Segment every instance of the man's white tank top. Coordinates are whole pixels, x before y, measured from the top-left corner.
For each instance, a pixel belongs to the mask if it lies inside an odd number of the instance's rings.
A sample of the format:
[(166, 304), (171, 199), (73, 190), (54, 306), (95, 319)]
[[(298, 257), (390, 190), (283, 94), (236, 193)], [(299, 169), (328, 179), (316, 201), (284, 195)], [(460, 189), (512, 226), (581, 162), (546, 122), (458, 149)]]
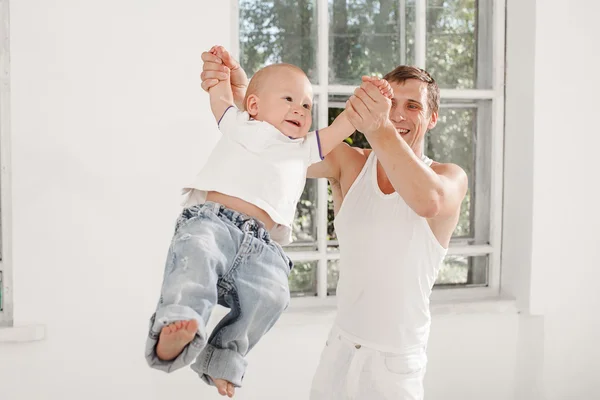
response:
[[(384, 351), (403, 353), (426, 347), (429, 335), (430, 325), (429, 297), (447, 250), (440, 245), (430, 228), (426, 219), (415, 213), (396, 192), (386, 195), (381, 191), (377, 182), (377, 161), (375, 153), (371, 152), (365, 165), (346, 195), (334, 222), (340, 249), (340, 277), (337, 288), (338, 311), (335, 325), (345, 334), (357, 342)], [(425, 157), (423, 161), (429, 166), (433, 161)]]

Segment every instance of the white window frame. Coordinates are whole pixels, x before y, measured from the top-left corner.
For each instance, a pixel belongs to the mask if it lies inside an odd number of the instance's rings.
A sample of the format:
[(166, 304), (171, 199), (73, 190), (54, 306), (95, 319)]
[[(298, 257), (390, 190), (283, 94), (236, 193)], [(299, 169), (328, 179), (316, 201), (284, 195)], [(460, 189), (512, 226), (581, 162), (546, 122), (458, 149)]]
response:
[[(441, 89), (441, 100), (485, 100), (491, 103), (490, 112), (478, 114), (478, 126), (483, 124), (492, 131), (487, 140), (478, 141), (476, 152), (476, 175), (486, 168), (489, 181), (477, 181), (475, 200), (484, 204), (489, 203), (490, 209), (483, 221), (477, 214), (482, 211), (475, 210), (476, 232), (489, 232), (489, 243), (472, 245), (452, 242), (447, 255), (478, 256), (488, 256), (488, 285), (480, 287), (460, 287), (433, 291), (432, 301), (492, 298), (500, 296), (502, 217), (504, 117), (505, 25), (506, 0), (485, 0), (480, 2), (479, 7), (491, 7), (487, 13), (479, 13), (478, 54), (479, 59), (491, 59), (491, 73), (480, 76), (477, 87), (487, 87), (492, 89)], [(317, 121), (319, 127), (328, 125), (329, 95), (350, 95), (356, 86), (344, 85), (329, 85), (329, 19), (328, 0), (317, 0), (318, 33), (317, 60), (319, 85), (313, 85), (318, 110)], [(327, 179), (319, 179), (317, 194), (317, 251), (287, 251), (293, 262), (317, 261), (317, 297), (322, 298), (327, 297), (328, 260), (339, 260), (339, 253), (327, 240)], [(416, 23), (415, 28), (415, 65), (426, 69), (426, 0), (415, 0)], [(232, 24), (232, 54), (239, 59), (239, 0), (231, 0)], [(400, 0), (400, 15), (405, 15), (406, 1)], [(406, 44), (406, 35), (399, 39)], [(403, 54), (400, 61), (406, 62)]]
[(12, 224), (12, 199), (10, 168), (10, 151), (11, 147), (10, 138), (10, 96), (9, 21), (9, 7), (8, 0), (0, 0), (0, 121), (0, 224), (1, 228), (0, 237), (0, 271), (2, 275), (2, 311), (0, 311), (0, 327), (11, 327), (13, 323), (12, 269), (12, 244), (11, 240)]

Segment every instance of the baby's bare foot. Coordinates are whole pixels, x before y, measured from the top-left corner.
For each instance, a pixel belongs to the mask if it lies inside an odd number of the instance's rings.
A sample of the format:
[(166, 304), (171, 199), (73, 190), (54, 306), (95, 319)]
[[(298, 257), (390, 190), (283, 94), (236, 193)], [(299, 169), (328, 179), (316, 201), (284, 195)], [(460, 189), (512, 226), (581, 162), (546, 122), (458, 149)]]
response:
[(196, 320), (191, 320), (187, 321), (178, 321), (166, 326), (162, 328), (156, 348), (156, 351), (158, 358), (164, 361), (170, 361), (176, 358), (182, 351), (186, 345), (192, 341), (198, 330), (198, 324)]
[(220, 394), (224, 396), (226, 395), (231, 398), (233, 397), (235, 392), (235, 388), (233, 384), (225, 380), (221, 379), (215, 379), (211, 378), (215, 384), (219, 393)]

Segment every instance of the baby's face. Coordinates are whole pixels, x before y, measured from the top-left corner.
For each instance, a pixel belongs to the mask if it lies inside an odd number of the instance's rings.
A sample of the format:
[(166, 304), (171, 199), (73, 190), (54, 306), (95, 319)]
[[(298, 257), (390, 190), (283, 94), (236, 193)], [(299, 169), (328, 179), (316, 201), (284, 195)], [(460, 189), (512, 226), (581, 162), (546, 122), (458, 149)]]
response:
[(312, 108), (313, 104), (312, 100), (313, 96), (312, 87), (307, 77), (303, 73), (293, 70), (276, 71), (277, 72), (265, 82), (265, 87), (260, 91), (258, 112), (255, 119), (267, 122), (274, 126), (284, 134), (289, 137), (294, 138), (301, 138), (307, 135), (311, 126), (312, 120)]

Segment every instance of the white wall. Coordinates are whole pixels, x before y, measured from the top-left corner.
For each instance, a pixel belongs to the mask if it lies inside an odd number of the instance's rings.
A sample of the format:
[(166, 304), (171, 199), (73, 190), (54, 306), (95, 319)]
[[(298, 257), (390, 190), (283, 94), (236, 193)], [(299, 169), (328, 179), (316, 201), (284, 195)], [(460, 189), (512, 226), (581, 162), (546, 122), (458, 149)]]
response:
[(157, 300), (163, 264), (178, 208), (179, 188), (195, 174), (217, 137), (206, 97), (200, 87), (201, 52), (216, 43), (230, 44), (229, 3), (188, 0), (173, 2), (153, 0), (109, 0), (97, 2), (70, 0), (20, 0), (11, 2), (12, 145), (14, 286), (15, 323), (46, 323), (47, 339), (40, 343), (20, 345), (0, 345), (0, 398), (4, 400), (124, 398), (126, 392), (137, 398), (160, 398), (169, 391), (174, 381), (147, 369), (143, 357), (143, 345), (147, 330), (147, 320)]
[[(199, 87), (200, 52), (215, 43), (230, 44), (229, 17), (229, 3), (208, 1), (108, 0), (101, 2), (22, 0), (11, 2), (11, 25), (13, 228), (15, 323), (45, 323), (48, 337), (39, 343), (0, 345), (0, 400), (159, 399), (180, 397), (221, 398), (188, 370), (169, 375), (147, 368), (143, 355), (148, 318), (156, 303), (164, 260), (178, 209), (178, 189), (197, 171), (217, 138), (206, 96)], [(600, 214), (588, 182), (598, 178), (591, 168), (599, 144), (593, 104), (599, 89), (594, 73), (600, 65), (590, 56), (600, 29), (591, 18), (600, 11), (594, 2), (575, 1), (568, 4), (556, 1), (537, 2), (534, 40), (535, 56), (534, 109), (533, 138), (532, 249), (526, 268), (528, 284), (515, 291), (537, 316), (521, 315), (499, 308), (438, 307), (434, 313), (426, 387), (428, 399), (503, 400), (517, 398), (590, 399), (600, 390), (593, 375), (599, 368), (595, 338), (600, 337), (597, 314), (600, 302), (593, 289), (600, 276), (598, 233), (591, 227), (600, 225)], [(331, 309), (292, 308), (249, 356), (250, 366), (238, 399), (307, 399), (308, 387), (334, 313)], [(580, 80), (561, 76), (567, 65), (579, 73)], [(593, 86), (583, 92), (582, 82)], [(569, 191), (557, 192), (559, 183)], [(577, 151), (564, 151), (571, 144)]]
[(506, 135), (505, 208), (503, 263), (503, 289), (516, 296), (521, 310), (532, 316), (520, 318), (518, 360), (515, 394), (517, 399), (590, 399), (599, 397), (600, 383), (596, 375), (600, 368), (600, 352), (596, 342), (600, 336), (600, 296), (596, 287), (600, 277), (600, 210), (598, 206), (598, 178), (596, 161), (600, 141), (598, 123), (598, 94), (600, 90), (598, 41), (600, 37), (600, 27), (596, 20), (600, 10), (598, 2), (581, 0), (569, 2), (554, 0), (531, 2), (508, 0), (508, 23)]
[(537, 300), (532, 303), (532, 312), (544, 315), (544, 386), (547, 399), (588, 399), (600, 397), (600, 381), (597, 376), (600, 369), (600, 348), (597, 341), (600, 337), (600, 293), (597, 286), (600, 281), (600, 217), (597, 162), (600, 145), (600, 131), (598, 118), (600, 83), (599, 25), (600, 5), (597, 1), (574, 0), (570, 2), (547, 0), (537, 2), (535, 87), (534, 186), (532, 274), (532, 294)]

